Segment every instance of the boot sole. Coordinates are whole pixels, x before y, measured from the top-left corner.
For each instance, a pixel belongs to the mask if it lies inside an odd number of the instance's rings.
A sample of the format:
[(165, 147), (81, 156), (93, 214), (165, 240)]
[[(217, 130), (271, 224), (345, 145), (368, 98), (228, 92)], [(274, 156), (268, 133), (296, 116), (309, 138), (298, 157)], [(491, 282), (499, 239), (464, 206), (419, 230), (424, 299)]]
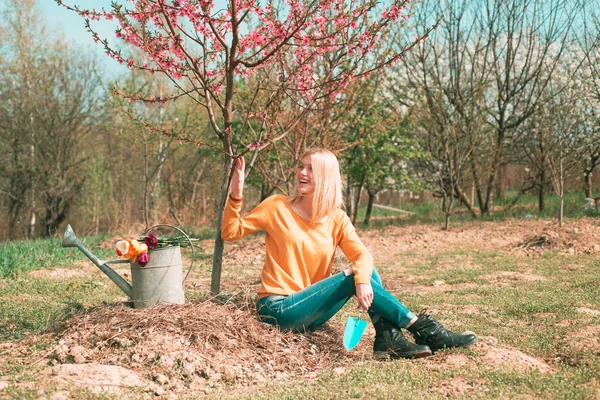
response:
[(407, 353), (396, 353), (390, 350), (386, 351), (374, 351), (373, 356), (376, 360), (399, 359), (399, 358), (414, 359), (432, 356), (434, 352), (426, 350), (424, 351), (419, 351)]

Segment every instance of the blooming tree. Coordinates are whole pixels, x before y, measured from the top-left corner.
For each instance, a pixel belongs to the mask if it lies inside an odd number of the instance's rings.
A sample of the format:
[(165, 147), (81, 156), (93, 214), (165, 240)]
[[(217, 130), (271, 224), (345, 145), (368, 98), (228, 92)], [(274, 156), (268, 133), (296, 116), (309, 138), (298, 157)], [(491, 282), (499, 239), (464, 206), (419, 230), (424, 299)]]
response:
[[(178, 134), (179, 141), (217, 147), (225, 156), (214, 252), (211, 291), (219, 293), (223, 245), (220, 233), (222, 214), (228, 192), (233, 160), (251, 149), (256, 155), (259, 151), (285, 136), (295, 124), (318, 106), (322, 100), (334, 98), (352, 81), (392, 64), (425, 36), (415, 37), (403, 44), (390, 38), (410, 15), (408, 10), (409, 0), (355, 0), (286, 0), (280, 1), (230, 0), (219, 3), (212, 0), (130, 0), (122, 4), (114, 2), (109, 10), (85, 9), (64, 4), (62, 0), (55, 1), (86, 18), (86, 25), (96, 41), (105, 47), (107, 55), (129, 67), (167, 76), (172, 83), (173, 93), (148, 96), (115, 89), (116, 93), (131, 100), (160, 104), (186, 96), (205, 108), (212, 130), (219, 140), (219, 147), (211, 140)], [(112, 20), (118, 23), (116, 38), (140, 50), (142, 57), (128, 57), (110, 42), (97, 34), (92, 25), (94, 20)], [(242, 115), (236, 102), (236, 89), (242, 82), (251, 82), (255, 95), (251, 101), (252, 107), (245, 107)], [(294, 118), (287, 117), (283, 125), (278, 117), (286, 103), (301, 106)], [(157, 132), (169, 136), (176, 135), (164, 128), (142, 121)], [(239, 129), (252, 133), (253, 140), (241, 143)]]

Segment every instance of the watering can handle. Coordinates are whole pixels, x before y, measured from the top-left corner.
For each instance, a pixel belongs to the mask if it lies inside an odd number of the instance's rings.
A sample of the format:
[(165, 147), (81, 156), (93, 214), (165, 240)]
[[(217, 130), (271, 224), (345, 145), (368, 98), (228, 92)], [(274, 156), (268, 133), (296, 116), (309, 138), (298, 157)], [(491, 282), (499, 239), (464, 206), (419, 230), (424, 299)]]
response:
[(193, 266), (195, 259), (195, 253), (194, 246), (189, 236), (181, 229), (175, 226), (168, 224), (157, 224), (150, 227), (144, 232), (144, 236), (153, 229), (159, 227), (169, 227), (178, 231), (189, 241), (192, 252), (191, 263), (189, 268), (182, 282), (182, 284), (183, 284), (189, 275), (193, 267)]

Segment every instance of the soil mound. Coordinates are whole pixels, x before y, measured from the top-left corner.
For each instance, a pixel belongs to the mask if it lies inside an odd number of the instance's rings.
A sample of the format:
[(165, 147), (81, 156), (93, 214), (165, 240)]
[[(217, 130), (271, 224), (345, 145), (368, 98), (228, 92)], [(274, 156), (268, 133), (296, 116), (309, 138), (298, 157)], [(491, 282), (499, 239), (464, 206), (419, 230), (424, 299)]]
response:
[(119, 365), (134, 371), (137, 376), (153, 381), (154, 393), (159, 394), (195, 390), (208, 394), (215, 386), (232, 385), (251, 386), (269, 380), (282, 380), (303, 375), (332, 366), (350, 357), (341, 350), (339, 334), (326, 327), (318, 331), (301, 334), (286, 333), (258, 320), (252, 302), (244, 300), (240, 303), (188, 302), (183, 305), (154, 307), (149, 309), (137, 310), (121, 305), (93, 309), (70, 319), (54, 333), (59, 344), (49, 356), (56, 366), (71, 364)]
[(528, 255), (539, 255), (548, 250), (558, 250), (567, 254), (594, 254), (600, 252), (600, 247), (599, 243), (600, 235), (600, 228), (585, 221), (573, 221), (570, 226), (562, 229), (557, 229), (553, 226), (545, 227), (540, 231), (528, 234), (516, 243), (511, 244), (508, 248), (512, 251), (523, 252)]

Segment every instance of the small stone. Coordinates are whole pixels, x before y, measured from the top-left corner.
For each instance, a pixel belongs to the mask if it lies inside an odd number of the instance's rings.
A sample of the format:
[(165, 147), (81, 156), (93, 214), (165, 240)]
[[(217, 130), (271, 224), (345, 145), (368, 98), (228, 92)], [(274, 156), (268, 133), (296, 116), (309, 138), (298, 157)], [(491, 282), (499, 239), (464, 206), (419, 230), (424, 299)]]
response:
[(341, 375), (345, 373), (345, 369), (342, 367), (338, 367), (334, 369), (334, 373), (337, 375)]
[(164, 385), (168, 383), (169, 381), (168, 377), (163, 374), (158, 373), (156, 374), (155, 374), (153, 378), (155, 382), (159, 383), (160, 385)]
[(445, 283), (445, 281), (443, 280), (435, 280), (433, 283), (433, 285), (434, 287), (438, 287), (444, 285)]
[(224, 366), (222, 371), (223, 377), (224, 380), (231, 381), (235, 380), (237, 375), (238, 375), (236, 369), (230, 366)]
[(262, 374), (258, 373), (254, 374), (254, 376), (255, 382), (265, 382), (266, 380), (266, 379)]
[(70, 350), (70, 354), (73, 356), (84, 354), (85, 350), (82, 346), (77, 345), (79, 346), (73, 346)]
[(191, 362), (184, 361), (181, 370), (181, 372), (184, 377), (189, 377), (193, 376), (195, 372), (195, 368), (194, 364), (190, 363)]
[(1, 391), (5, 389), (9, 386), (8, 382), (2, 381), (0, 381), (0, 391)]
[(134, 353), (131, 358), (131, 361), (134, 363), (142, 364), (143, 358), (142, 360), (142, 356), (138, 353)]
[(219, 381), (222, 379), (222, 374), (220, 373), (215, 373), (211, 375), (210, 374), (209, 380), (214, 382)]
[(85, 363), (86, 359), (83, 355), (79, 354), (78, 354), (73, 357), (73, 360), (75, 364), (81, 364)]
[(49, 400), (66, 400), (70, 398), (71, 398), (69, 392), (67, 391), (60, 391), (53, 393)]
[(166, 355), (164, 355), (160, 357), (161, 363), (166, 369), (170, 369), (174, 367), (175, 365), (175, 361), (173, 357)]
[(198, 379), (194, 379), (190, 384), (189, 388), (192, 390), (202, 390), (206, 388), (207, 380), (204, 378), (196, 378)]

